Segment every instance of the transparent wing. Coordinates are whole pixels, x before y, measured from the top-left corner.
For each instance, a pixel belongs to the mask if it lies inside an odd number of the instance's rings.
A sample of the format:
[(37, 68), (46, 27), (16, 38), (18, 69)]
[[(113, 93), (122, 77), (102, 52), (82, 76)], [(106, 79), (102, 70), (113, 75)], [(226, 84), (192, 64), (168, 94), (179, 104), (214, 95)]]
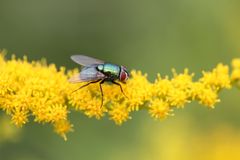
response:
[(90, 57), (82, 55), (72, 55), (71, 58), (73, 61), (83, 66), (90, 66), (94, 64), (102, 64), (105, 63), (101, 60), (100, 60)]
[(95, 66), (94, 64), (94, 66), (86, 67), (83, 68), (80, 73), (74, 76), (69, 79), (69, 82), (74, 83), (83, 82), (92, 81), (102, 79), (106, 78), (104, 77), (106, 76), (102, 73), (98, 71), (97, 70)]

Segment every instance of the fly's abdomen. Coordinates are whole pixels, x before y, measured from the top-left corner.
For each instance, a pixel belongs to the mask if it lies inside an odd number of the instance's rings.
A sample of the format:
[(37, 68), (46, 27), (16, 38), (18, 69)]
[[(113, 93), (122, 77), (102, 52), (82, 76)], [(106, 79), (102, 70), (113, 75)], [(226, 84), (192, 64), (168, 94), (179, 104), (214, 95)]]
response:
[(120, 66), (114, 64), (106, 63), (103, 65), (103, 69), (102, 72), (108, 76), (114, 78), (118, 78), (120, 71)]

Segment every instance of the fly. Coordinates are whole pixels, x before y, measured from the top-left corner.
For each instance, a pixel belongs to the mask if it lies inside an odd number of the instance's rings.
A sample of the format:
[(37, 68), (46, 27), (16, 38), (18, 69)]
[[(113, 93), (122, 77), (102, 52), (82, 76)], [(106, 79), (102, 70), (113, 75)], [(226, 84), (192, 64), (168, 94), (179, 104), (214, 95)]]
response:
[(107, 63), (101, 60), (86, 56), (82, 55), (74, 55), (70, 57), (73, 61), (83, 66), (79, 74), (76, 75), (69, 79), (69, 82), (74, 83), (85, 82), (89, 82), (87, 83), (76, 90), (72, 92), (74, 92), (87, 86), (91, 84), (98, 83), (99, 81), (99, 85), (102, 99), (101, 100), (101, 106), (102, 108), (104, 96), (102, 88), (102, 84), (105, 82), (110, 82), (114, 84), (119, 86), (123, 95), (127, 97), (124, 92), (120, 83), (116, 82), (117, 79), (121, 82), (126, 83), (129, 77), (129, 74), (126, 68), (126, 67), (123, 66), (110, 63)]

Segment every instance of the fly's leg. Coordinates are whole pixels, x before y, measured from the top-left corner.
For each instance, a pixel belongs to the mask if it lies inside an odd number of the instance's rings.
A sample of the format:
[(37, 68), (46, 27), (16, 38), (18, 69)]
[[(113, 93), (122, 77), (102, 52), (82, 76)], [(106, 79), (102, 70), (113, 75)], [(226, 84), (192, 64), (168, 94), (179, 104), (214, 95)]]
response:
[(102, 108), (103, 104), (104, 96), (102, 88), (102, 84), (106, 81), (105, 80), (104, 78), (99, 84), (101, 93), (101, 104), (100, 108)]
[(111, 81), (112, 83), (118, 85), (120, 88), (123, 95), (127, 98), (128, 98), (124, 92), (122, 88), (121, 84), (118, 83), (114, 81)]
[(86, 84), (77, 89), (72, 92), (73, 93), (91, 84), (96, 83), (102, 80), (100, 78), (99, 80), (93, 81)]

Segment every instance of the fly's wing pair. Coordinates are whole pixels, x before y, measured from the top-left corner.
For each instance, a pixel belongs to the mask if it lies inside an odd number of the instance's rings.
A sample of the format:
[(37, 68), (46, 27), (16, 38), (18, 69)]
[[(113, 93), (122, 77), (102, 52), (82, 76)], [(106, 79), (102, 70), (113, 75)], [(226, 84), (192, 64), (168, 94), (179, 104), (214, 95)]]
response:
[(90, 66), (94, 64), (104, 64), (104, 61), (100, 60), (90, 57), (82, 55), (72, 55), (71, 58), (73, 61), (83, 66)]
[(80, 73), (74, 76), (69, 79), (69, 82), (73, 83), (84, 82), (93, 81), (106, 78), (105, 77), (105, 75), (97, 70), (96, 67), (100, 64), (104, 64), (104, 62), (100, 60), (90, 57), (82, 55), (74, 55), (70, 58), (75, 62), (83, 66), (84, 66)]

